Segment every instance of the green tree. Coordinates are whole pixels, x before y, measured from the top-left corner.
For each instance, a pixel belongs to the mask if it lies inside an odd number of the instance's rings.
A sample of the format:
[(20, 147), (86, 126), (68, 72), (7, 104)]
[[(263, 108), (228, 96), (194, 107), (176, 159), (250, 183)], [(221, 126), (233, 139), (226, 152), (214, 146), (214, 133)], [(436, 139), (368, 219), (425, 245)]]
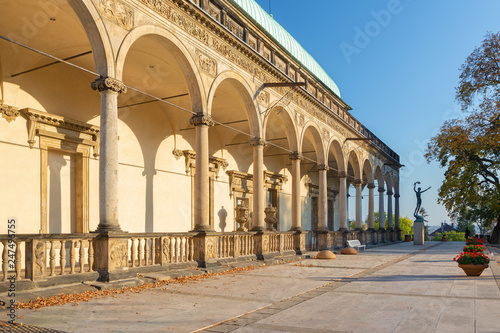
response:
[(451, 215), (463, 215), (468, 210), (475, 207), (481, 207), (482, 214), (493, 217), (497, 222), (492, 234), (491, 242), (498, 244), (500, 239), (500, 180), (499, 176), (500, 160), (500, 33), (488, 33), (481, 46), (475, 49), (462, 66), (459, 85), (456, 92), (456, 98), (466, 115), (464, 119), (455, 119), (445, 122), (440, 131), (429, 143), (425, 156), (428, 162), (437, 161), (441, 167), (446, 168), (444, 181), (439, 190), (438, 202), (443, 204)]
[(405, 216), (406, 217), (400, 217), (400, 224), (401, 234), (404, 239), (405, 234), (406, 235), (413, 235), (413, 222), (409, 217)]
[[(374, 212), (374, 226), (375, 230), (378, 230), (380, 225), (379, 222), (379, 212), (377, 211), (378, 212)], [(386, 230), (388, 227), (388, 221), (387, 214), (388, 213), (384, 212), (384, 226)]]
[(423, 218), (424, 226), (424, 240), (429, 240), (428, 220), (428, 214), (425, 208), (423, 207), (421, 207), (419, 211), (420, 216)]
[(432, 238), (431, 240), (434, 241), (441, 241), (443, 234), (447, 236), (446, 237), (447, 241), (465, 241), (465, 234), (464, 232), (448, 231), (449, 232), (439, 233), (437, 232)]

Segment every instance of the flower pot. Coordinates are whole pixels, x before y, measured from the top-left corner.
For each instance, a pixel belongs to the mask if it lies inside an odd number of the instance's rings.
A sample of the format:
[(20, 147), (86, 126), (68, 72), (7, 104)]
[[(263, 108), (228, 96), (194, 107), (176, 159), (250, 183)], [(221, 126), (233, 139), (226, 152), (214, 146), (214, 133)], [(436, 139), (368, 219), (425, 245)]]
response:
[(471, 264), (459, 264), (458, 266), (463, 269), (467, 276), (480, 276), (483, 271), (490, 266), (487, 264), (477, 264), (479, 265)]

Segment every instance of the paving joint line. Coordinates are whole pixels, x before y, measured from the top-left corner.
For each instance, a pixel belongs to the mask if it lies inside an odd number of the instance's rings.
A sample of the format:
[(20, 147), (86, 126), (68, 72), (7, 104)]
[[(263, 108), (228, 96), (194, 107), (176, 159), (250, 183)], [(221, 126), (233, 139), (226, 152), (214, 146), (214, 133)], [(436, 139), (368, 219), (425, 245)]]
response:
[[(444, 243), (438, 243), (389, 261), (375, 266), (371, 268), (342, 279), (339, 281), (334, 281), (313, 289), (274, 303), (238, 316), (233, 317), (207, 327), (193, 331), (193, 332), (208, 332), (212, 333), (219, 332), (230, 332), (239, 328), (251, 325), (258, 321), (262, 320), (275, 314), (309, 300), (341, 287), (393, 265), (426, 251), (443, 244)], [(244, 317), (254, 316), (258, 318), (250, 319)], [(276, 306), (282, 303), (282, 306)], [(242, 325), (238, 324), (240, 321)]]

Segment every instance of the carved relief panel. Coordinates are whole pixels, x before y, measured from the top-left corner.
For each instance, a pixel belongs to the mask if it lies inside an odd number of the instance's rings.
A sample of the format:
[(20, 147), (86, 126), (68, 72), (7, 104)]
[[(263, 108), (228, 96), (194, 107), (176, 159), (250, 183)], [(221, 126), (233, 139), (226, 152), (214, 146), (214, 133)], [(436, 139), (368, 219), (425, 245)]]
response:
[(94, 0), (96, 3), (98, 11), (105, 17), (114, 23), (122, 27), (127, 30), (131, 30), (134, 25), (134, 13), (132, 8), (117, 0)]

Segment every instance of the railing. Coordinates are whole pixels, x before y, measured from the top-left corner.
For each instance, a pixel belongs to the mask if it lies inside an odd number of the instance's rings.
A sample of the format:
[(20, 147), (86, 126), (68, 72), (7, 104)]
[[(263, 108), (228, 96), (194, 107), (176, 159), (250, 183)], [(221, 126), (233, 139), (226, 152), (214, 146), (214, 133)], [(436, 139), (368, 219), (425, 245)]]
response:
[(94, 253), (92, 243), (95, 234), (48, 234), (46, 235), (18, 235), (9, 242), (8, 236), (4, 235), (0, 235), (0, 241), (3, 245), (2, 254), (2, 281), (5, 281), (10, 272), (15, 272), (17, 280), (29, 279), (31, 280), (42, 279), (47, 276), (68, 275), (93, 271)]

